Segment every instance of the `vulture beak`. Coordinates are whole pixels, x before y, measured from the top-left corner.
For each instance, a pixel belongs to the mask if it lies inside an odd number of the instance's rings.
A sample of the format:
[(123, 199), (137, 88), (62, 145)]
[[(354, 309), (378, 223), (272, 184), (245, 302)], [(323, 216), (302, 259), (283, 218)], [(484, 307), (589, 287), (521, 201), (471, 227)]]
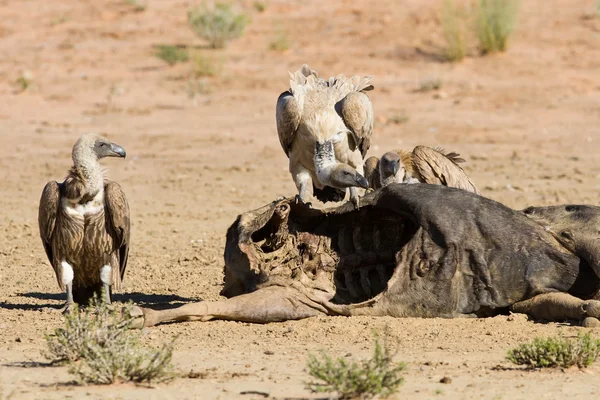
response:
[(113, 154), (109, 155), (113, 157), (118, 157), (125, 158), (126, 156), (126, 152), (124, 148), (114, 143), (111, 143), (111, 153)]
[(361, 188), (367, 189), (369, 188), (369, 184), (366, 178), (357, 172), (355, 176), (356, 183), (356, 187), (357, 186)]
[(382, 169), (384, 173), (384, 178), (386, 178), (390, 176), (395, 176), (399, 170), (400, 168), (400, 159), (398, 158), (391, 158), (393, 159), (386, 158), (382, 158), (381, 163), (382, 161)]

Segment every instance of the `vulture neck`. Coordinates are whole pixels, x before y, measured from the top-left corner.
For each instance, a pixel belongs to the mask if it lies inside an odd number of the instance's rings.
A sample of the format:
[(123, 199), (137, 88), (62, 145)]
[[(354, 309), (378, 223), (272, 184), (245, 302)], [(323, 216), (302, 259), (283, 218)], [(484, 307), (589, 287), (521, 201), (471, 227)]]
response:
[(405, 174), (405, 170), (402, 164), (396, 173), (395, 174), (391, 174), (387, 176), (385, 175), (384, 170), (383, 172), (380, 166), (379, 169), (380, 184), (384, 187), (390, 184), (395, 183), (400, 183), (404, 182)]
[(315, 150), (314, 161), (317, 177), (322, 184), (328, 184), (330, 180), (330, 176), (334, 168), (338, 163), (335, 157), (335, 152), (332, 140), (321, 143), (317, 142), (315, 144)]
[(91, 149), (85, 148), (77, 148), (73, 150), (72, 158), (74, 166), (70, 174), (71, 178), (82, 186), (81, 198), (84, 199), (89, 196), (93, 197), (101, 191), (103, 191), (104, 185), (104, 172), (96, 156)]

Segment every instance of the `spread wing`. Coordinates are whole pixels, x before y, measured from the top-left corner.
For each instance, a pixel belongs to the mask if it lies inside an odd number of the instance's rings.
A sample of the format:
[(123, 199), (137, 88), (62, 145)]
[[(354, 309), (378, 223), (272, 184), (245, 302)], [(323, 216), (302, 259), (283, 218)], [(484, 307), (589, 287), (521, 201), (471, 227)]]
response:
[(111, 229), (111, 233), (116, 241), (119, 253), (118, 255), (119, 263), (120, 278), (123, 279), (125, 272), (128, 259), (130, 236), (130, 219), (129, 208), (125, 194), (119, 184), (115, 182), (107, 180), (105, 184), (105, 209), (108, 214), (107, 222)]
[(463, 161), (457, 153), (444, 154), (440, 149), (435, 149), (424, 146), (417, 146), (413, 151), (413, 164), (422, 177), (425, 183), (434, 184), (438, 184), (461, 189), (475, 193), (480, 194), (477, 188), (464, 171), (457, 163)]
[(276, 107), (276, 120), (279, 139), (282, 147), (287, 156), (289, 154), (293, 141), (301, 119), (301, 111), (297, 101), (289, 90), (279, 96)]
[(42, 193), (39, 206), (38, 220), (40, 235), (45, 251), (50, 262), (50, 263), (58, 275), (57, 267), (54, 263), (54, 253), (52, 247), (52, 235), (53, 237), (60, 201), (60, 187), (58, 183), (54, 181), (50, 181), (45, 186)]
[(371, 156), (365, 161), (364, 168), (365, 177), (368, 181), (369, 185), (372, 189), (377, 189), (381, 187), (381, 182), (379, 172), (379, 158), (375, 156)]
[[(336, 105), (336, 110), (343, 120), (345, 124), (349, 129), (353, 136), (355, 148), (358, 147), (364, 159), (370, 146), (370, 141), (373, 128), (373, 109), (372, 104), (368, 96), (361, 91), (354, 91), (349, 93), (341, 100)], [(370, 85), (361, 90), (370, 90), (374, 87)]]

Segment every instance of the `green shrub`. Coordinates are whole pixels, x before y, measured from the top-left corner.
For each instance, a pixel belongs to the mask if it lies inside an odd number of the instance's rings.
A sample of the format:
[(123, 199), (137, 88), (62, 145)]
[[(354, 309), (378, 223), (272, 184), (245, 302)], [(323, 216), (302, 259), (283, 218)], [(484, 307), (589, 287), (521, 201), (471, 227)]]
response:
[(284, 31), (280, 31), (274, 39), (269, 45), (269, 49), (274, 51), (283, 52), (289, 49), (290, 47), (290, 43), (289, 39), (287, 35)]
[(195, 34), (208, 41), (209, 45), (213, 48), (224, 48), (228, 41), (241, 37), (250, 20), (246, 14), (234, 12), (232, 5), (228, 3), (216, 3), (211, 9), (205, 5), (191, 9), (188, 13), (188, 23)]
[(131, 305), (125, 307), (124, 312), (116, 311), (108, 305), (94, 300), (91, 306), (83, 311), (72, 311), (66, 315), (64, 327), (56, 329), (53, 335), (46, 335), (48, 350), (45, 356), (54, 363), (66, 363), (69, 367), (69, 372), (75, 375), (80, 383), (106, 384), (129, 381), (138, 382), (159, 382), (169, 380), (174, 377), (171, 363), (174, 341), (155, 351), (145, 348), (139, 340), (139, 333), (129, 330), (134, 319), (122, 315), (130, 315)]
[(448, 60), (453, 62), (460, 61), (465, 57), (467, 50), (467, 34), (466, 27), (468, 26), (467, 19), (467, 13), (465, 9), (457, 6), (454, 0), (445, 0), (443, 6), (441, 17), (443, 32), (447, 47), (446, 48), (446, 57)]
[(590, 366), (600, 354), (600, 340), (593, 338), (590, 333), (582, 334), (580, 333), (577, 339), (554, 338), (550, 337), (546, 338), (535, 338), (532, 343), (522, 344), (508, 352), (507, 359), (512, 362), (519, 365), (525, 365), (534, 368), (561, 367), (566, 368), (576, 365), (580, 368), (584, 368)]
[(222, 60), (215, 56), (208, 55), (202, 52), (195, 52), (191, 54), (192, 74), (193, 78), (208, 77), (218, 76), (222, 69), (223, 65)]
[(374, 344), (373, 358), (359, 362), (353, 361), (349, 362), (342, 358), (335, 360), (323, 351), (320, 358), (310, 354), (308, 362), (308, 369), (310, 376), (316, 380), (307, 383), (307, 388), (314, 392), (337, 392), (341, 399), (358, 398), (370, 398), (374, 396), (387, 397), (396, 392), (398, 388), (403, 382), (403, 378), (400, 374), (407, 366), (403, 363), (394, 363), (392, 359), (394, 355), (390, 351), (386, 343), (382, 346), (376, 334)]
[(479, 0), (478, 6), (476, 12), (476, 33), (481, 51), (485, 54), (495, 52), (506, 50), (508, 40), (513, 31), (517, 19), (519, 3), (518, 0)]
[(172, 45), (160, 45), (156, 47), (155, 56), (164, 61), (170, 65), (173, 65), (180, 62), (187, 62), (189, 59), (188, 49)]

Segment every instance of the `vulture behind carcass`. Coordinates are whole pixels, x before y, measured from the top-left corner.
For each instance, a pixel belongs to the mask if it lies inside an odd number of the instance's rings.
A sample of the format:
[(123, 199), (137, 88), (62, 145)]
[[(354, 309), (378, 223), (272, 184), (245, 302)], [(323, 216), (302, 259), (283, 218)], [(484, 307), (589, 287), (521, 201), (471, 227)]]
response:
[(369, 157), (365, 164), (365, 175), (369, 181), (369, 185), (373, 189), (384, 187), (392, 183), (420, 183), (438, 184), (465, 190), (479, 194), (479, 190), (458, 164), (466, 161), (455, 152), (445, 153), (441, 147), (432, 148), (425, 146), (416, 146), (412, 152), (401, 150), (390, 151), (384, 154), (380, 160), (374, 156)]
[(118, 183), (105, 179), (99, 160), (105, 157), (125, 157), (125, 150), (120, 146), (96, 135), (88, 134), (82, 136), (75, 144), (72, 151), (73, 165), (64, 182), (60, 183), (53, 181), (47, 183), (41, 196), (38, 219), (41, 239), (48, 258), (55, 272), (60, 288), (67, 291), (66, 311), (75, 303), (86, 305), (95, 294), (100, 295), (103, 288), (105, 295), (104, 300), (110, 304), (111, 288), (120, 289), (128, 258), (130, 231), (130, 222), (129, 209), (125, 194)]
[(342, 201), (349, 187), (351, 200), (356, 206), (358, 203), (359, 188), (368, 189), (368, 183), (363, 174), (363, 159), (369, 149), (373, 126), (373, 108), (370, 100), (364, 92), (373, 89), (369, 77), (354, 76), (348, 79), (342, 75), (325, 80), (318, 77), (317, 73), (305, 64), (294, 74), (290, 73), (290, 89), (279, 96), (276, 107), (277, 130), (281, 145), (289, 159), (289, 169), (298, 190), (297, 200), (308, 203), (311, 188), (314, 196), (322, 202)]

